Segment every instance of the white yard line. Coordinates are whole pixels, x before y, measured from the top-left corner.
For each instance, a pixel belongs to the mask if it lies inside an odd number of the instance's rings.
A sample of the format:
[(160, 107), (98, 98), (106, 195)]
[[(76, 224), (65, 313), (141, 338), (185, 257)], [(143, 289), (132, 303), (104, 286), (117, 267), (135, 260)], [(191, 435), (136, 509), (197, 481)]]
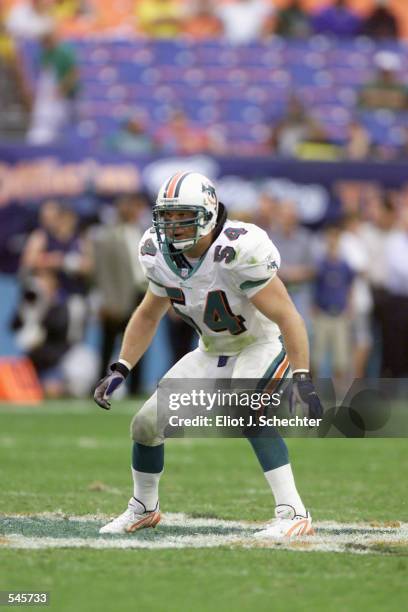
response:
[[(140, 538), (136, 534), (111, 538), (104, 536), (88, 538), (84, 537), (62, 537), (24, 536), (17, 533), (0, 536), (0, 548), (33, 549), (60, 548), (125, 549), (133, 548), (154, 549), (228, 547), (281, 549), (303, 552), (317, 551), (336, 552), (347, 552), (356, 554), (381, 553), (381, 547), (398, 546), (408, 549), (408, 523), (379, 524), (359, 523), (340, 523), (333, 521), (315, 522), (316, 535), (288, 541), (259, 540), (247, 534), (210, 534), (194, 533), (194, 529), (206, 527), (211, 528), (236, 528), (256, 530), (264, 526), (253, 522), (224, 520), (209, 518), (193, 518), (181, 513), (169, 513), (164, 515), (161, 523), (162, 527), (185, 527), (187, 534), (175, 535), (158, 529), (151, 533), (154, 537), (148, 540)], [(23, 515), (19, 514), (9, 515), (0, 514), (0, 519), (29, 519), (77, 522), (107, 521), (110, 517), (103, 515), (68, 516), (58, 511)]]

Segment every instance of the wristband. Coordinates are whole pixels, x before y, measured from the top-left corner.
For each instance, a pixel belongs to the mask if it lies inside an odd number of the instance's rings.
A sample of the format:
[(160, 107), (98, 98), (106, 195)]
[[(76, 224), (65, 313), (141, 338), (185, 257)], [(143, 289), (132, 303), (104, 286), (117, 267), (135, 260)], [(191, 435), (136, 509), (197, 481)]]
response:
[(297, 369), (299, 370), (295, 370), (292, 374), (293, 379), (296, 381), (300, 381), (311, 380), (311, 375), (309, 371), (307, 370), (301, 370)]
[(126, 365), (119, 361), (112, 364), (111, 364), (110, 368), (113, 373), (114, 371), (118, 372), (126, 379), (130, 372), (130, 370)]
[(120, 358), (119, 360), (118, 358), (118, 363), (120, 363), (126, 366), (130, 372), (132, 370), (132, 366), (129, 362), (124, 359)]

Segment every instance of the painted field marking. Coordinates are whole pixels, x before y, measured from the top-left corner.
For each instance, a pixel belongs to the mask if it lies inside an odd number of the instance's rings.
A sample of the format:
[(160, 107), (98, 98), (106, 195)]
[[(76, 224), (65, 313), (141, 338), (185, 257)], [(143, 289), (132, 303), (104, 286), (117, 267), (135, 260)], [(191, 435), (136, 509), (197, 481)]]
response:
[(264, 527), (264, 524), (244, 521), (233, 521), (211, 518), (193, 518), (181, 513), (168, 513), (164, 515), (161, 524), (155, 529), (141, 530), (135, 534), (114, 536), (98, 534), (99, 528), (111, 518), (105, 515), (66, 516), (61, 512), (46, 512), (37, 514), (11, 515), (0, 514), (0, 548), (33, 549), (60, 548), (129, 549), (164, 549), (228, 547), (280, 549), (305, 552), (318, 551), (363, 554), (373, 553), (380, 554), (396, 554), (408, 556), (408, 523), (391, 522), (379, 523), (341, 523), (333, 521), (322, 521), (314, 524), (316, 535), (290, 540), (259, 540), (254, 537), (254, 533)]

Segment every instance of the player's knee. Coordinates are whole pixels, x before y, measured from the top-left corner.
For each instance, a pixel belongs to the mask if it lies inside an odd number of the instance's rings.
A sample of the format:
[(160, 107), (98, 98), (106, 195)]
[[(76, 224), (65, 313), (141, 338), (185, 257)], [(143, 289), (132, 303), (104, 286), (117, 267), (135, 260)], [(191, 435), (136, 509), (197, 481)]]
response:
[(148, 446), (153, 446), (157, 444), (158, 431), (157, 412), (157, 405), (156, 394), (153, 394), (144, 404), (138, 413), (136, 413), (132, 420), (130, 430), (132, 441)]
[(134, 441), (147, 446), (154, 445), (156, 434), (154, 425), (148, 415), (141, 413), (137, 413), (134, 417), (131, 424), (131, 436)]

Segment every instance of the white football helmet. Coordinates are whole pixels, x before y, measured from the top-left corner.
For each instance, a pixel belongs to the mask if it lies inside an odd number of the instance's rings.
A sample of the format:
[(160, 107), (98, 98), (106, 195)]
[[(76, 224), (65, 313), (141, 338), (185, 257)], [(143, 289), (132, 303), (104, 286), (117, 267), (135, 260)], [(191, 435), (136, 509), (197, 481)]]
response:
[[(176, 249), (183, 252), (195, 245), (200, 238), (209, 234), (216, 225), (218, 213), (218, 200), (214, 184), (202, 174), (193, 172), (178, 172), (165, 181), (160, 188), (153, 212), (153, 225), (156, 231), (160, 248), (163, 252), (171, 253), (170, 244)], [(176, 211), (181, 212), (192, 212), (191, 217), (180, 220), (171, 219), (167, 213)], [(177, 231), (180, 235), (180, 228), (190, 228), (195, 227), (195, 231), (191, 237), (177, 237)]]

